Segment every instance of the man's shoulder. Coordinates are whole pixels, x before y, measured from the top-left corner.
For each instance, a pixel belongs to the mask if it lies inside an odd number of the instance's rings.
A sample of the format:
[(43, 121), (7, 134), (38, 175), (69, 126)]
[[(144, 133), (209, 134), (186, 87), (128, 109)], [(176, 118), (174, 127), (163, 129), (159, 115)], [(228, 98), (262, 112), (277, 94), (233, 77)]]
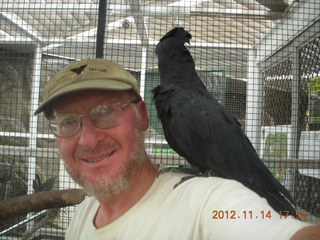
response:
[(213, 195), (222, 196), (226, 194), (229, 195), (235, 195), (239, 194), (239, 192), (251, 194), (253, 192), (244, 186), (244, 185), (237, 181), (214, 176), (206, 177), (208, 176), (200, 176), (191, 174), (179, 169), (170, 169), (162, 172), (161, 173), (161, 169), (157, 180), (158, 184), (158, 188), (165, 189), (173, 194), (177, 194), (180, 195), (186, 193), (189, 197), (193, 195), (197, 197), (208, 197), (209, 195)]
[(232, 187), (239, 188), (245, 188), (240, 182), (233, 180), (223, 178), (214, 176), (208, 176), (192, 174), (192, 172), (187, 169), (173, 168), (163, 168), (159, 170), (158, 177), (160, 181), (165, 182), (169, 182), (175, 188), (188, 188), (196, 186), (197, 188), (201, 186), (205, 188), (219, 188), (223, 187), (234, 188)]
[[(189, 214), (194, 214), (198, 216), (202, 214), (209, 214), (216, 209), (224, 209), (228, 210), (235, 209), (247, 209), (251, 206), (255, 208), (262, 209), (266, 208), (270, 209), (265, 199), (263, 199), (254, 192), (247, 188), (242, 184), (234, 180), (226, 179), (219, 177), (210, 176), (210, 177), (192, 175), (175, 171), (168, 171), (158, 176), (157, 183), (152, 192), (150, 199), (156, 199), (157, 204), (160, 206), (167, 206), (163, 209), (170, 209), (170, 211), (178, 212), (188, 208)], [(179, 205), (179, 209), (175, 207)]]

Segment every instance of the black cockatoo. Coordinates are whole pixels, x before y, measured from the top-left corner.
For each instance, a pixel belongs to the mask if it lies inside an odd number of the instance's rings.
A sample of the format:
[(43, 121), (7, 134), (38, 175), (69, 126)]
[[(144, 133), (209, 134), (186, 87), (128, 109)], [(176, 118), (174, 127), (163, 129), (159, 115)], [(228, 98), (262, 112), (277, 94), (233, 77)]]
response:
[(202, 172), (210, 172), (217, 176), (238, 181), (261, 196), (267, 199), (268, 203), (277, 211), (289, 211), (294, 215), (293, 199), (289, 192), (276, 180), (268, 169), (263, 163), (249, 140), (242, 130), (238, 122), (208, 91), (196, 72), (194, 60), (185, 45), (191, 38), (191, 34), (178, 26), (165, 34), (156, 47), (161, 84), (153, 89), (155, 103), (158, 115), (162, 123), (165, 137), (171, 148), (188, 161), (192, 167)]

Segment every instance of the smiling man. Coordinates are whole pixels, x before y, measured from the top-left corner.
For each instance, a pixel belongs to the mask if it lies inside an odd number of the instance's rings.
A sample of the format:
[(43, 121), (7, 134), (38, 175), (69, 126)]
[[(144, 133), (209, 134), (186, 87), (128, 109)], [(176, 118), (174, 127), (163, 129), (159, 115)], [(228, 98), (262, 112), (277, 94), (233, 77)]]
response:
[[(147, 119), (144, 109), (144, 103), (140, 101), (133, 95), (126, 92), (119, 93), (112, 91), (93, 90), (88, 92), (82, 91), (70, 94), (64, 98), (56, 100), (52, 106), (54, 118), (49, 122), (56, 130), (56, 135), (61, 135), (57, 142), (62, 157), (66, 163), (66, 167), (71, 176), (91, 194), (100, 198), (108, 198), (119, 193), (128, 187), (136, 173), (144, 164), (149, 163), (145, 154), (143, 146), (143, 135), (141, 131), (145, 130), (147, 126)], [(111, 122), (104, 126), (104, 122), (105, 115), (113, 114)], [(137, 121), (138, 111), (145, 117), (144, 122)], [(67, 132), (58, 132), (61, 124), (66, 124), (66, 120), (68, 125), (62, 130)], [(75, 131), (74, 135), (66, 137), (71, 131)], [(81, 114), (92, 111), (89, 115), (81, 116)], [(81, 130), (83, 134), (79, 135), (76, 133)], [(104, 128), (108, 128), (108, 131), (100, 131)], [(72, 112), (72, 116), (64, 114)], [(75, 119), (70, 120), (75, 113)], [(91, 124), (92, 118), (95, 123)], [(121, 120), (121, 127), (118, 126)], [(132, 103), (136, 103), (134, 107)]]
[[(71, 222), (66, 234), (66, 239), (86, 240), (115, 239), (146, 239), (150, 240), (167, 239), (231, 239), (267, 239), (318, 239), (320, 232), (319, 228), (291, 218), (284, 219), (267, 204), (266, 200), (262, 198), (236, 181), (213, 177), (193, 177), (175, 187), (188, 174), (160, 171), (162, 168), (152, 163), (146, 152), (144, 144), (144, 133), (149, 127), (146, 105), (139, 94), (136, 80), (120, 65), (104, 59), (88, 59), (72, 62), (49, 81), (43, 91), (43, 101), (34, 114), (43, 112), (49, 121), (49, 125), (56, 138), (58, 148), (67, 170), (72, 177), (90, 196), (80, 204)], [(244, 216), (244, 212), (250, 212), (250, 218)], [(261, 212), (268, 213), (268, 217), (262, 216)], [(234, 215), (222, 214), (230, 212)]]
[[(48, 82), (43, 91), (44, 101), (35, 113), (44, 112), (49, 121), (49, 126), (57, 138), (57, 144), (61, 156), (64, 160), (67, 171), (76, 182), (83, 187), (87, 193), (96, 197), (100, 203), (100, 208), (94, 221), (96, 226), (102, 226), (111, 222), (133, 205), (137, 200), (141, 198), (150, 187), (156, 177), (157, 167), (148, 159), (144, 146), (144, 137), (143, 132), (147, 130), (149, 125), (145, 102), (141, 101), (135, 79), (119, 65), (103, 59), (88, 59), (80, 62), (72, 62)], [(117, 206), (109, 209), (112, 198)], [(104, 205), (106, 198), (110, 202)], [(108, 215), (103, 215), (106, 210)]]

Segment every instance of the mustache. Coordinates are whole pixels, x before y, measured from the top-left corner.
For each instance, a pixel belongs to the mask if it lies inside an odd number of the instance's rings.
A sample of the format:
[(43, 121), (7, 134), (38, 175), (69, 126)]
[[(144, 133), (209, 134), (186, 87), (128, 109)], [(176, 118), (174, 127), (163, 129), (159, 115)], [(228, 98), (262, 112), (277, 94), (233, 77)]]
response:
[(103, 154), (114, 151), (114, 150), (118, 148), (119, 146), (120, 145), (115, 142), (111, 142), (107, 143), (102, 143), (98, 145), (93, 148), (89, 147), (85, 148), (81, 147), (83, 148), (78, 149), (77, 154), (78, 157), (85, 158), (90, 156)]

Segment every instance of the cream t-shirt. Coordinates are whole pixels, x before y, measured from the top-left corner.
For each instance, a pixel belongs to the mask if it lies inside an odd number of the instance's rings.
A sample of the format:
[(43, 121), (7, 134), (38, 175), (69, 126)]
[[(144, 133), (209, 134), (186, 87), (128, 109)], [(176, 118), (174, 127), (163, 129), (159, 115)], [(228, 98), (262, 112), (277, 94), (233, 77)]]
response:
[(284, 240), (289, 239), (295, 232), (309, 224), (285, 216), (281, 216), (270, 207), (265, 200), (236, 181), (215, 177), (195, 177), (186, 181), (175, 188), (172, 187), (186, 174), (167, 172), (158, 177), (143, 198), (124, 214), (115, 221), (104, 227), (96, 229), (93, 223), (99, 204), (94, 197), (89, 197), (80, 204), (74, 215), (66, 234), (66, 240), (127, 240), (131, 239), (148, 240), (200, 240), (204, 239), (217, 240), (235, 240), (239, 239), (254, 240), (267, 240), (271, 239)]

